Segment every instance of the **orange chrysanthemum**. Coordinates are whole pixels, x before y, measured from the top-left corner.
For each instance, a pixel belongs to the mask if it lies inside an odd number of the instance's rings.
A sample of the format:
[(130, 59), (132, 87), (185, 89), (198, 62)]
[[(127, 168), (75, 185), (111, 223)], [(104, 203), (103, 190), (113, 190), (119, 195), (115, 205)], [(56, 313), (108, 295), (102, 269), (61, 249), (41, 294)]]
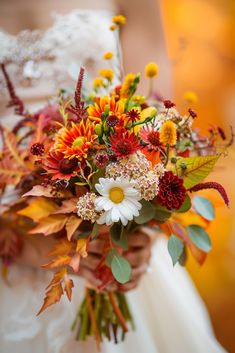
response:
[(95, 122), (96, 123), (100, 123), (102, 113), (106, 111), (107, 110), (109, 110), (109, 115), (114, 115), (118, 117), (119, 119), (124, 113), (125, 107), (124, 103), (121, 99), (117, 102), (116, 102), (114, 97), (111, 97), (106, 96), (102, 97), (98, 97), (94, 105), (90, 105), (87, 110), (88, 115), (90, 120)]
[(93, 143), (97, 137), (94, 133), (94, 125), (87, 120), (81, 120), (79, 124), (72, 123), (71, 127), (66, 127), (61, 129), (58, 134), (56, 138), (55, 147), (55, 151), (63, 153), (65, 158), (71, 159), (76, 158), (80, 160), (87, 158), (87, 154), (89, 149), (93, 146)]

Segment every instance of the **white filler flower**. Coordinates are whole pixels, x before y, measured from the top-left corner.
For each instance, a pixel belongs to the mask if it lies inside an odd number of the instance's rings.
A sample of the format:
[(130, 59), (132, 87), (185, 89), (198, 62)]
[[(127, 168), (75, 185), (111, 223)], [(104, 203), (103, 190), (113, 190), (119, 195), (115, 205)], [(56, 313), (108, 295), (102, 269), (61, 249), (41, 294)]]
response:
[(96, 210), (100, 211), (105, 210), (97, 221), (98, 224), (104, 224), (109, 225), (120, 220), (123, 225), (127, 225), (128, 221), (133, 220), (134, 216), (138, 216), (140, 210), (142, 206), (140, 202), (138, 202), (141, 198), (140, 194), (138, 190), (134, 188), (135, 182), (134, 182), (122, 177), (115, 178), (117, 179), (109, 178), (100, 178), (99, 183), (95, 185), (96, 189), (101, 196), (97, 197), (95, 201)]

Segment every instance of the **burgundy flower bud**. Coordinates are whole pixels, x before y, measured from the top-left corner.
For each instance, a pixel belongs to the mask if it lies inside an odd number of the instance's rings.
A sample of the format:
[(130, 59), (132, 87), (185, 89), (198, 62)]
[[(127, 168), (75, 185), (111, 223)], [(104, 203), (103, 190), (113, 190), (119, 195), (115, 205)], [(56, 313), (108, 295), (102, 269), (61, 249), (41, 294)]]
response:
[(188, 110), (189, 114), (193, 119), (197, 117), (197, 113), (193, 110), (190, 108)]
[(115, 115), (112, 115), (108, 116), (106, 120), (106, 124), (110, 127), (112, 127), (116, 126), (119, 122), (119, 118)]
[(166, 109), (169, 109), (175, 106), (175, 102), (174, 104), (172, 101), (168, 100), (164, 100), (163, 102)]
[(224, 130), (220, 127), (218, 127), (217, 130), (222, 140), (226, 140), (226, 136)]
[(109, 162), (109, 158), (106, 152), (104, 151), (99, 151), (95, 156), (94, 161), (95, 165), (100, 168), (104, 168), (107, 164)]
[(45, 148), (43, 144), (41, 143), (36, 143), (32, 145), (30, 149), (30, 152), (34, 155), (39, 156), (43, 155), (43, 154), (45, 150)]

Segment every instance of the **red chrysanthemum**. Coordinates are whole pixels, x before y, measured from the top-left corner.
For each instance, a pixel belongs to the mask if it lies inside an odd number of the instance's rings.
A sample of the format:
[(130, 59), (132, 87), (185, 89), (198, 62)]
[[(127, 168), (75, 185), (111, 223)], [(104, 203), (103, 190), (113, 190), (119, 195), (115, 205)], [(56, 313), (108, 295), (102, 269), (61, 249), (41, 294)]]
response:
[(115, 154), (118, 158), (123, 158), (128, 156), (136, 152), (139, 147), (138, 139), (134, 133), (126, 130), (122, 131), (124, 130), (118, 132), (118, 133), (111, 136), (110, 141), (111, 145), (111, 149)]
[(126, 117), (125, 119), (127, 123), (132, 123), (132, 124), (141, 119), (141, 113), (139, 109), (137, 108), (133, 108), (128, 112), (126, 113)]
[(153, 127), (151, 127), (148, 125), (140, 129), (139, 134), (140, 139), (146, 144), (148, 145), (148, 148), (153, 149), (158, 149), (161, 144), (160, 141), (160, 135), (158, 131)]
[(157, 196), (157, 200), (162, 206), (166, 206), (168, 210), (175, 209), (179, 209), (183, 203), (185, 199), (186, 195), (186, 190), (184, 186), (183, 185), (183, 179), (179, 178), (178, 176), (174, 175), (172, 171), (168, 171), (164, 173), (164, 175), (160, 178), (159, 187), (159, 191)]
[(66, 158), (64, 158), (64, 154), (60, 152), (54, 151), (49, 153), (47, 157), (43, 166), (43, 167), (48, 173), (52, 175), (51, 179), (53, 180), (60, 179), (64, 180), (68, 180), (72, 177), (77, 175), (76, 174), (80, 172), (80, 165), (77, 158), (70, 159)]

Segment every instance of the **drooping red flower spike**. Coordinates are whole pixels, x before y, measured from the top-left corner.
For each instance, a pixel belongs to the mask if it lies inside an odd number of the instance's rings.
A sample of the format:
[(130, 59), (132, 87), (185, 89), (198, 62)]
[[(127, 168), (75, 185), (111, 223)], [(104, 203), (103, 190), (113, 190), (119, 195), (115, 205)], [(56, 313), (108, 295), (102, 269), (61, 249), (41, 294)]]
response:
[(76, 90), (75, 89), (74, 99), (75, 105), (69, 105), (71, 106), (66, 109), (76, 116), (76, 118), (73, 117), (71, 121), (78, 122), (82, 120), (87, 118), (87, 114), (84, 101), (82, 101), (81, 96), (82, 86), (84, 77), (84, 73), (85, 71), (84, 67), (81, 67), (80, 70), (77, 83)]
[(223, 199), (228, 208), (229, 206), (229, 199), (227, 194), (225, 190), (222, 185), (216, 182), (206, 182), (204, 183), (200, 183), (189, 189), (190, 192), (195, 192), (200, 190), (209, 189), (213, 189), (217, 190)]
[(174, 104), (172, 101), (168, 100), (164, 100), (163, 102), (166, 109), (169, 109), (175, 106), (175, 102)]
[(10, 96), (10, 100), (8, 104), (8, 107), (14, 107), (15, 109), (15, 114), (19, 115), (24, 116), (25, 110), (23, 101), (17, 96), (13, 85), (9, 76), (7, 72), (4, 64), (1, 64), (1, 67), (8, 91)]

